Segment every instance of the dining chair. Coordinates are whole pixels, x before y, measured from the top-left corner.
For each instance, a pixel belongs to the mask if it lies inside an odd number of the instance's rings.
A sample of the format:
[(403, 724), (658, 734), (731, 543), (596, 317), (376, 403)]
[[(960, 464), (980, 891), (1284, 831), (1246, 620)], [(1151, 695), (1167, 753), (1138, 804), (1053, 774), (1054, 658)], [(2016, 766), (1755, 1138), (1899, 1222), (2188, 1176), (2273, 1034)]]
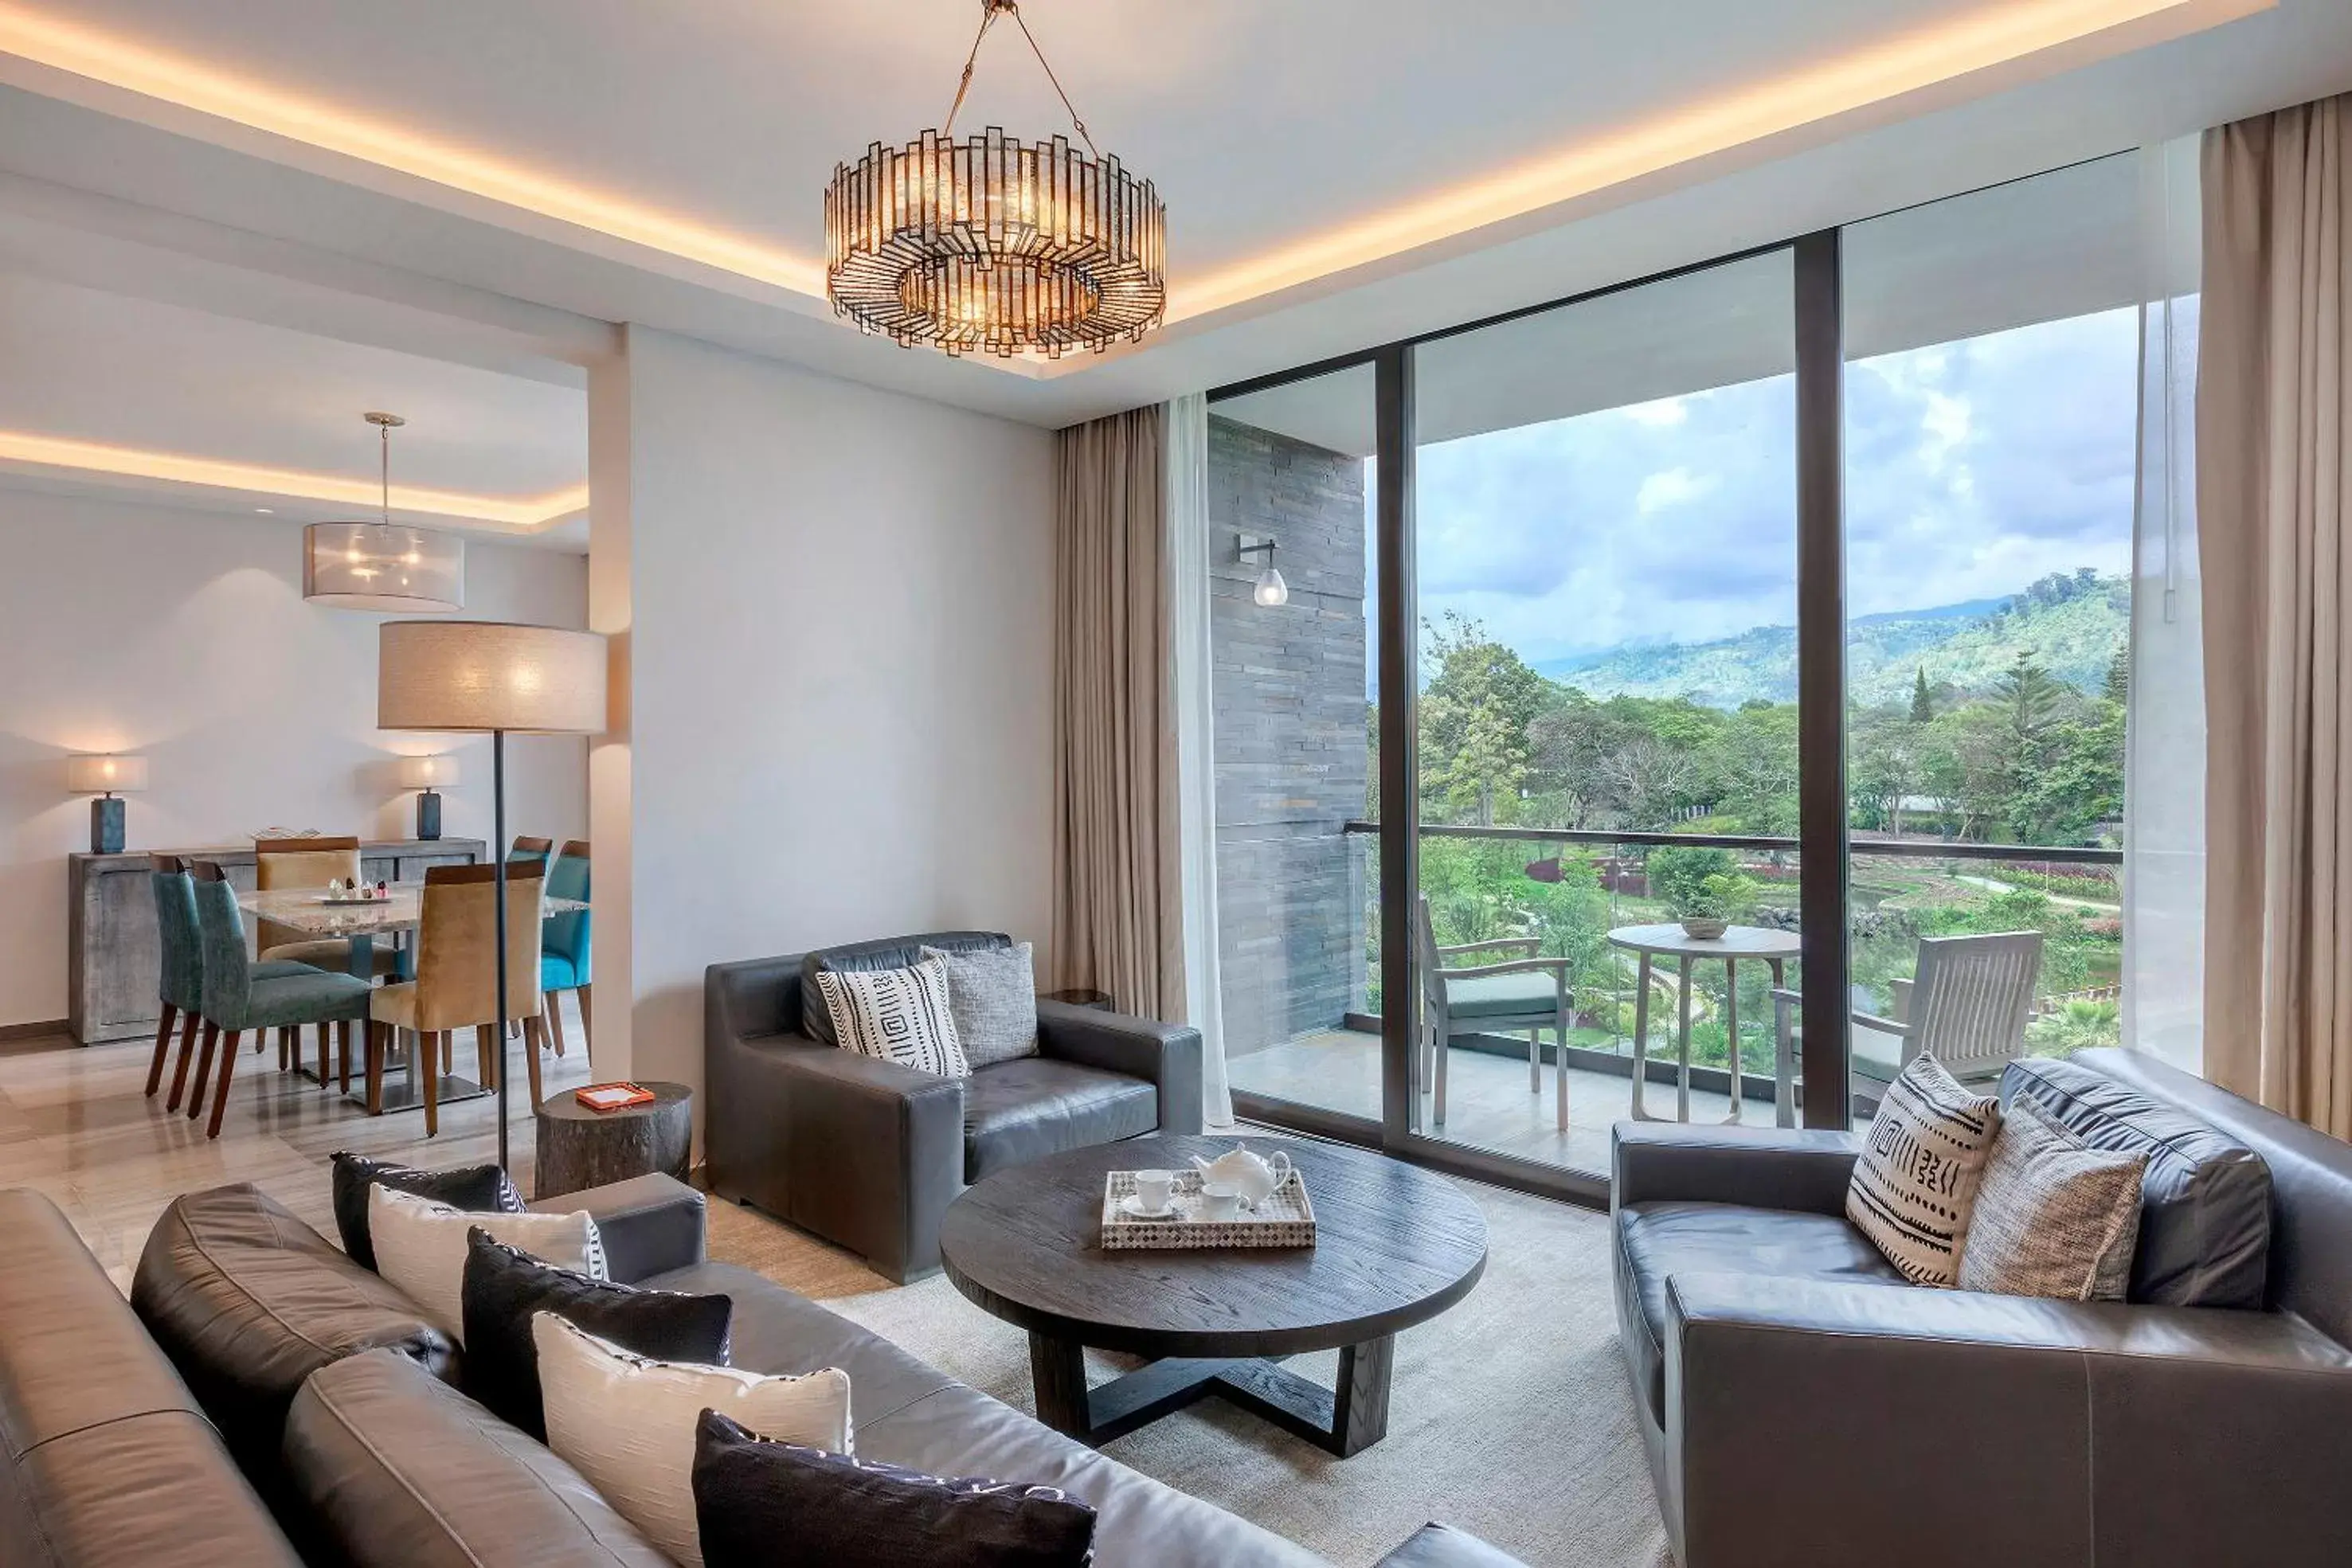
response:
[[(581, 910), (549, 915), (543, 923), (540, 988), (545, 998), (544, 1016), (547, 1034), (558, 1057), (567, 1053), (558, 995), (566, 991), (576, 992), (584, 1042), (593, 1052), (593, 1036), (590, 1017), (592, 996), (592, 930), (590, 911)], [(551, 863), (545, 884), (546, 896), (586, 903), (591, 899), (591, 846), (587, 841), (566, 841)]]
[[(193, 883), (184, 862), (177, 855), (151, 854), (151, 883), (156, 907), (160, 957), (158, 991), (161, 1013), (155, 1047), (145, 1087), (146, 1095), (152, 1098), (159, 1091), (175, 1016), (181, 1022), (181, 1039), (166, 1110), (177, 1111), (184, 1092), (203, 1015), (203, 955)], [(252, 966), (256, 978), (278, 978), (316, 972), (310, 966), (289, 961), (271, 961)]]
[[(415, 980), (385, 986), (373, 992), (368, 1046), (370, 1110), (380, 1110), (383, 1065), (395, 1030), (414, 1035), (413, 1070), (420, 1072), (427, 1136), (438, 1134), (439, 1061), (456, 1030), (475, 1030), (483, 1086), (495, 1089), (505, 1056), (497, 998), (495, 865), (448, 865), (427, 868), (417, 934)], [(523, 1021), (531, 1102), (535, 1108), (541, 1096), (539, 1060), (544, 864), (509, 863), (507, 874), (507, 969), (509, 1013)]]
[[(1570, 1124), (1566, 1052), (1571, 1014), (1567, 957), (1539, 956), (1538, 937), (1510, 938), (1442, 946), (1437, 943), (1428, 898), (1419, 899), (1417, 924), (1424, 1015), (1417, 1059), (1434, 1059), (1416, 1075), (1433, 1087), (1433, 1124), (1442, 1124), (1445, 1120), (1447, 1065), (1453, 1038), (1483, 1033), (1528, 1031), (1530, 1093), (1540, 1092), (1540, 1034), (1554, 1030), (1558, 1042), (1557, 1125), (1564, 1133)], [(1524, 956), (1497, 964), (1448, 968), (1444, 960), (1474, 952), (1519, 951)]]
[[(332, 837), (311, 835), (256, 839), (256, 886), (261, 892), (326, 887), (331, 882), (355, 883), (363, 874), (359, 839), (351, 836)], [(281, 923), (256, 917), (257, 956), (264, 960), (294, 960), (323, 970), (352, 971), (353, 945), (349, 938), (314, 938)], [(389, 941), (371, 943), (370, 973), (373, 978), (397, 975), (399, 954)], [(321, 1085), (327, 1082), (327, 1038), (322, 1026), (319, 1037)], [(299, 1067), (299, 1037), (292, 1039), (293, 1066)], [(281, 1036), (281, 1054), (289, 1043)]]
[[(1997, 1080), (2010, 1062), (2024, 1053), (2024, 1038), (2042, 954), (2042, 933), (2024, 932), (1921, 938), (1912, 978), (1890, 981), (1890, 1017), (1853, 1009), (1850, 1071), (1856, 1086), (1889, 1084), (1918, 1055), (1933, 1055), (1955, 1078), (1964, 1082)], [(1796, 991), (1775, 988), (1776, 1118), (1781, 1126), (1794, 1125), (1796, 1073), (1802, 1036), (1794, 1020), (1801, 998)]]
[(262, 966), (247, 959), (243, 920), (233, 891), (217, 862), (195, 860), (188, 864), (202, 960), (203, 1042), (188, 1113), (192, 1120), (200, 1112), (215, 1059), (215, 1042), (221, 1043), (207, 1137), (218, 1137), (241, 1035), (247, 1030), (289, 1030), (313, 1023), (338, 1025), (347, 1051), (352, 1021), (366, 1019), (371, 984), (356, 976), (302, 966), (299, 973), (260, 973)]
[(550, 861), (554, 848), (553, 841), (548, 838), (517, 835), (513, 840), (508, 858), (509, 865), (535, 862), (544, 864)]

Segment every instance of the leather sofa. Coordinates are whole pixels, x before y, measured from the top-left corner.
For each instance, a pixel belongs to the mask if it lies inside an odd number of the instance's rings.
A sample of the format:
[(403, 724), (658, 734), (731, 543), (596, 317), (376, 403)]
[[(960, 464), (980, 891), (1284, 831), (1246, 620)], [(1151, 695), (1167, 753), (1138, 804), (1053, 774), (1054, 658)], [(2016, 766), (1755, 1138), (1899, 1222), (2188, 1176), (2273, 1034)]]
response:
[[(149, 1237), (128, 1306), (47, 1198), (18, 1189), (0, 1197), (0, 1563), (16, 1568), (665, 1568), (666, 1561), (561, 1458), (462, 1394), (462, 1355), (410, 1301), (256, 1188), (242, 1184), (176, 1198)], [(1010, 1478), (1060, 1486), (1099, 1510), (1097, 1560), (1105, 1568), (1317, 1568), (1322, 1560), (1221, 1510), (1128, 1469), (758, 1275), (706, 1259), (702, 1195), (657, 1175), (541, 1204), (597, 1214), (614, 1277), (640, 1284), (732, 1297), (734, 1364), (770, 1373), (837, 1366), (849, 1373), (858, 1453), (933, 1473)], [(1386, 1560), (1390, 1568), (1514, 1568), (1509, 1559), (1462, 1533), (1430, 1526)]]
[(2152, 1149), (2130, 1301), (2091, 1304), (1913, 1288), (1843, 1218), (1858, 1140), (1844, 1134), (1619, 1124), (1612, 1212), (1619, 1324), (1666, 1526), (1682, 1568), (1872, 1565), (2263, 1564), (2266, 1568), (2352, 1562), (2352, 1518), (2339, 1493), (2352, 1397), (2352, 1147), (2133, 1052), (2098, 1050), (2064, 1063), (2013, 1062), (2000, 1083), (2005, 1103), (2026, 1094), (2097, 1146)]
[(807, 1022), (815, 963), (878, 969), (913, 963), (920, 946), (965, 949), (1008, 945), (1003, 934), (951, 931), (710, 967), (706, 975), (705, 1169), (712, 1193), (757, 1207), (864, 1257), (876, 1270), (902, 1282), (937, 1270), (940, 1219), (966, 1185), (1042, 1155), (1153, 1133), (1198, 1134), (1202, 1124), (1201, 1038), (1195, 1030), (1040, 998), (1037, 1056), (977, 1069), (966, 1081), (943, 1078), (837, 1049)]

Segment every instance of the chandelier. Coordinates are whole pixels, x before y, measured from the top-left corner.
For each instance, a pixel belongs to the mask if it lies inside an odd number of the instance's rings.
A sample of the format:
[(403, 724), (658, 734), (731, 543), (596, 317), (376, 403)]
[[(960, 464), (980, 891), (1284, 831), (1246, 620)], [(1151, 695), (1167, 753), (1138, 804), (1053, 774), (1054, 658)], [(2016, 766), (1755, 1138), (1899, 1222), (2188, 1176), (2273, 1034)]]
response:
[[(898, 148), (875, 142), (856, 164), (840, 163), (826, 192), (827, 292), (836, 312), (907, 347), (928, 343), (955, 356), (977, 350), (1007, 357), (1034, 349), (1053, 359), (1073, 347), (1102, 351), (1118, 340), (1136, 341), (1160, 321), (1164, 308), (1165, 209), (1153, 186), (1098, 152), (1013, 0), (982, 0), (982, 19), (944, 126)], [(1081, 154), (1063, 137), (1024, 145), (995, 127), (958, 141), (952, 127), (970, 87), (980, 46), (1001, 16), (1012, 17), (1052, 82), (1086, 151)]]
[(304, 599), (310, 602), (340, 608), (406, 612), (454, 612), (464, 608), (464, 539), (450, 534), (393, 523), (389, 505), (389, 443), (391, 431), (406, 423), (400, 415), (372, 411), (362, 417), (380, 433), (382, 520), (320, 522), (305, 529)]

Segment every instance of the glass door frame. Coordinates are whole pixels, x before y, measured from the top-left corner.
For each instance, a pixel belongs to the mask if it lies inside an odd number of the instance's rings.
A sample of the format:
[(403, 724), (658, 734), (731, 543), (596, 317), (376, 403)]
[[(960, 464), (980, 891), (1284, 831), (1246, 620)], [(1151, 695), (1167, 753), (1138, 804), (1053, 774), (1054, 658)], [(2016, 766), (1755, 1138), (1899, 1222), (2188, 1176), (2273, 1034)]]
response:
[(1812, 1128), (1847, 1128), (1849, 1051), (1848, 810), (1846, 790), (1842, 258), (1839, 230), (1832, 227), (1210, 391), (1210, 403), (1368, 364), (1374, 371), (1374, 547), (1378, 591), (1373, 633), (1379, 676), (1379, 919), (1382, 998), (1407, 1000), (1381, 1008), (1382, 1114), (1376, 1120), (1235, 1090), (1237, 1115), (1362, 1145), (1475, 1179), (1601, 1207), (1609, 1204), (1611, 1177), (1445, 1140), (1416, 1130), (1412, 1054), (1419, 1019), (1419, 977), (1412, 920), (1419, 883), (1418, 728), (1419, 656), (1415, 513), (1414, 363), (1418, 346), (1771, 254), (1791, 255), (1796, 356), (1796, 409), (1801, 991), (1807, 1019), (1826, 1021), (1803, 1030), (1801, 1071), (1805, 1083), (1834, 1087), (1805, 1097), (1801, 1124)]

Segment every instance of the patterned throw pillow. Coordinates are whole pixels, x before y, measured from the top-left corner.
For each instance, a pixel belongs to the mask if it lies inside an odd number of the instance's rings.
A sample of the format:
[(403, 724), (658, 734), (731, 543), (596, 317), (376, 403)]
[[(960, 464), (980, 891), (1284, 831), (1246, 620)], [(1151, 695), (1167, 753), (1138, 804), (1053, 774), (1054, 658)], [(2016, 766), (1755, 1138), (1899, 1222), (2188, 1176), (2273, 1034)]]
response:
[(1954, 1287), (1979, 1180), (2000, 1120), (1998, 1100), (1967, 1092), (1932, 1056), (1916, 1056), (1892, 1083), (1870, 1125), (1849, 1186), (1845, 1215), (1906, 1279), (1918, 1285)]
[(2092, 1151), (2021, 1099), (2011, 1105), (1991, 1147), (1959, 1265), (1958, 1283), (1964, 1290), (2074, 1301), (2124, 1301), (2129, 1282), (2140, 1219), (2146, 1154)]
[(865, 972), (821, 971), (816, 977), (840, 1048), (942, 1077), (967, 1078), (971, 1071), (955, 1026), (945, 967), (938, 961), (926, 961), (907, 968)]
[(951, 1012), (961, 1046), (973, 1069), (1038, 1054), (1038, 1031), (1032, 946), (1024, 942), (1009, 948), (955, 953), (927, 946), (919, 950), (922, 962), (940, 962), (947, 974)]

